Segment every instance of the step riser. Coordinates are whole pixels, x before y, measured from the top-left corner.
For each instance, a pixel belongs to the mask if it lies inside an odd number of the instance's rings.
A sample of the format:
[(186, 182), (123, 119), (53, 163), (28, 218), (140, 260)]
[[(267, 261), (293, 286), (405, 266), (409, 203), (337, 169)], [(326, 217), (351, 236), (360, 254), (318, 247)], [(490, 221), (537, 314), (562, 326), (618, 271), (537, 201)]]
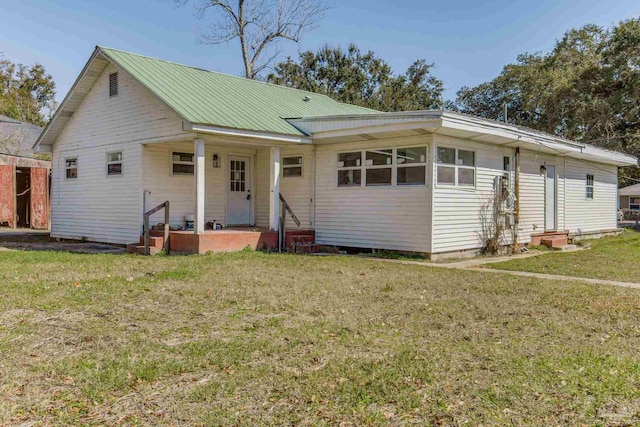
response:
[(568, 245), (568, 239), (565, 237), (563, 238), (542, 239), (541, 243), (545, 246), (556, 249)]
[[(151, 237), (150, 235), (149, 242), (149, 246), (161, 249), (163, 248), (164, 238), (162, 237)], [(144, 237), (142, 236), (139, 241), (139, 245), (144, 245)]]

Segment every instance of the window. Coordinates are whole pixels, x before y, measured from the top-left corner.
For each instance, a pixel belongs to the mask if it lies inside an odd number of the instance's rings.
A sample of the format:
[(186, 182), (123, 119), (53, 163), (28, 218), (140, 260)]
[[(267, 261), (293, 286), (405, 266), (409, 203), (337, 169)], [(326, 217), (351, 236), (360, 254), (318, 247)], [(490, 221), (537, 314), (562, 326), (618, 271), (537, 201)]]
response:
[(426, 180), (426, 147), (413, 147), (411, 148), (400, 148), (396, 150), (397, 180), (397, 185), (416, 185), (425, 184)]
[(504, 158), (503, 156), (503, 171), (508, 172), (510, 172), (510, 158), (509, 156), (505, 156)]
[(590, 174), (586, 174), (586, 198), (589, 199), (593, 199), (594, 197), (594, 175)]
[(192, 153), (176, 152), (172, 152), (171, 171), (173, 175), (194, 175), (194, 156)]
[(109, 74), (109, 97), (113, 97), (118, 95), (118, 72)]
[(458, 149), (443, 147), (437, 147), (437, 169), (436, 174), (437, 184), (444, 185), (450, 185), (471, 187), (475, 187), (475, 152), (467, 150)]
[(367, 151), (365, 153), (366, 186), (377, 186), (392, 185), (392, 169), (393, 153), (391, 149), (387, 149), (383, 150)]
[(295, 156), (293, 157), (283, 157), (282, 162), (283, 173), (283, 177), (302, 177), (302, 169), (303, 161), (302, 156)]
[(230, 191), (235, 192), (244, 192), (246, 189), (246, 162), (239, 160), (230, 160)]
[(630, 201), (629, 208), (632, 210), (640, 210), (640, 197), (630, 197)]
[(78, 158), (67, 158), (66, 160), (65, 158), (65, 163), (66, 179), (76, 179), (78, 176)]
[(355, 186), (361, 186), (361, 168), (362, 152), (351, 152), (349, 153), (340, 153), (338, 156), (338, 186), (342, 187)]
[(427, 150), (425, 146), (405, 148), (369, 150), (358, 152), (342, 153), (338, 154), (338, 186), (364, 186), (421, 185), (426, 184), (426, 158)]
[(107, 176), (118, 176), (122, 175), (123, 171), (123, 151), (118, 151), (116, 152), (111, 152), (107, 153)]

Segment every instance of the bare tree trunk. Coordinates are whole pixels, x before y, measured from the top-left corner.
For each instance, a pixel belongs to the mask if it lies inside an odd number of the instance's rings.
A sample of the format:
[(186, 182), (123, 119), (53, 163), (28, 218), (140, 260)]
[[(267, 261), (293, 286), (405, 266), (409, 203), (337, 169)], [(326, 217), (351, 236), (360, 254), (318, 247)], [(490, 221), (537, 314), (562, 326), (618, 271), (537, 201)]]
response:
[[(246, 77), (254, 80), (261, 71), (268, 67), (275, 59), (279, 53), (277, 46), (280, 41), (287, 40), (298, 43), (303, 34), (316, 26), (328, 8), (326, 0), (237, 0), (237, 7), (233, 6), (234, 0), (196, 0), (196, 17), (202, 19), (210, 14), (214, 19), (209, 27), (208, 32), (199, 36), (199, 42), (207, 44), (222, 44), (238, 38), (240, 42), (241, 53)], [(174, 0), (178, 5), (185, 5), (190, 0)]]

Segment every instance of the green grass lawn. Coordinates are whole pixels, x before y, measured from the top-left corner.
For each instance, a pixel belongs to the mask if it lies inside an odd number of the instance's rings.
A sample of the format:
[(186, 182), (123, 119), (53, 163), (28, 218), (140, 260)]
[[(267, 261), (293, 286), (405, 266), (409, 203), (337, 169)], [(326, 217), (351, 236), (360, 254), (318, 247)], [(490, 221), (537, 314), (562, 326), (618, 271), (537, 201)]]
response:
[(0, 425), (203, 425), (493, 425), (637, 425), (640, 421), (640, 296), (637, 290), (406, 265), (350, 257), (310, 257), (256, 253), (182, 257), (143, 257), (31, 252), (0, 252)]
[(565, 253), (553, 252), (536, 257), (508, 261), (500, 263), (489, 264), (485, 267), (507, 270), (521, 271), (572, 276), (640, 283), (640, 233), (632, 230), (627, 230), (618, 236), (586, 241), (591, 247), (588, 251), (570, 252)]

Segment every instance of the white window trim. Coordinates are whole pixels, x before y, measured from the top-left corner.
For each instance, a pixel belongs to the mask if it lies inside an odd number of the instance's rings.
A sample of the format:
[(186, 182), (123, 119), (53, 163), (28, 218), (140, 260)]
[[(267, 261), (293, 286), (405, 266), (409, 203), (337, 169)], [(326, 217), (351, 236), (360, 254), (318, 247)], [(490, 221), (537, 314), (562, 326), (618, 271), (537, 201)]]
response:
[[(429, 185), (428, 178), (428, 161), (429, 145), (421, 144), (409, 144), (390, 148), (387, 146), (371, 148), (346, 150), (341, 150), (336, 153), (336, 165), (337, 165), (340, 154), (360, 152), (361, 166), (342, 167), (336, 166), (335, 177), (336, 175), (336, 188), (368, 188), (366, 189), (395, 187), (408, 188), (423, 188)], [(425, 182), (418, 184), (397, 184), (397, 170), (400, 168), (408, 168), (411, 167), (425, 167)], [(410, 148), (425, 148), (425, 161), (416, 163), (400, 164), (397, 163), (397, 149), (408, 149)], [(391, 169), (391, 184), (379, 184), (367, 186), (366, 177), (366, 171), (375, 169)], [(384, 151), (385, 150), (391, 150), (392, 163), (387, 165), (366, 165), (366, 152)], [(361, 181), (360, 185), (339, 185), (338, 178), (338, 171), (361, 170)]]
[[(65, 175), (65, 180), (77, 180), (79, 177), (79, 160), (78, 156), (73, 156), (75, 157), (69, 157), (64, 159), (65, 163), (65, 169), (64, 167)], [(74, 169), (75, 168), (76, 170), (76, 177), (72, 178), (68, 177), (67, 171), (70, 169)], [(75, 159), (76, 163), (75, 167), (69, 167), (68, 168), (67, 161)]]
[[(105, 158), (106, 160), (105, 173), (108, 178), (113, 178), (122, 177), (124, 174), (124, 150), (115, 150), (113, 151), (108, 151)], [(121, 164), (121, 172), (118, 174), (109, 174), (108, 170), (110, 165), (114, 165), (115, 164)], [(120, 160), (116, 161), (109, 161), (109, 155), (116, 153), (120, 153)]]
[[(595, 175), (593, 174), (586, 174), (585, 181), (585, 200), (594, 200), (595, 196)], [(588, 196), (588, 189), (591, 188), (591, 197)], [(591, 184), (589, 184), (589, 177), (593, 178)]]
[[(304, 164), (304, 156), (301, 154), (292, 154), (290, 155), (282, 156), (281, 161), (281, 172), (282, 178), (293, 179), (297, 179), (304, 178), (305, 171)], [(288, 176), (288, 177), (284, 175), (284, 170), (288, 168), (296, 168), (301, 167), (301, 176)], [(298, 156), (301, 160), (301, 163), (296, 165), (284, 165), (284, 158), (297, 158)]]
[[(477, 186), (477, 150), (445, 145), (437, 145), (434, 150), (434, 183), (436, 187), (445, 188), (454, 188), (464, 190), (475, 190)], [(437, 179), (438, 166), (448, 167), (454, 169), (454, 184), (444, 183), (439, 183)], [(438, 160), (438, 148), (455, 149), (455, 160), (456, 164), (440, 163)], [(470, 185), (458, 184), (458, 169), (469, 169), (474, 171), (474, 184)], [(472, 152), (474, 156), (474, 166), (457, 165), (459, 150)]]
[[(187, 151), (170, 150), (169, 155), (170, 164), (169, 165), (170, 170), (169, 171), (171, 176), (195, 176), (195, 155), (193, 152)], [(173, 170), (173, 164), (194, 165), (194, 174), (178, 173), (174, 173)], [(174, 161), (173, 158), (174, 153), (191, 154), (193, 159), (191, 162), (181, 161)]]

